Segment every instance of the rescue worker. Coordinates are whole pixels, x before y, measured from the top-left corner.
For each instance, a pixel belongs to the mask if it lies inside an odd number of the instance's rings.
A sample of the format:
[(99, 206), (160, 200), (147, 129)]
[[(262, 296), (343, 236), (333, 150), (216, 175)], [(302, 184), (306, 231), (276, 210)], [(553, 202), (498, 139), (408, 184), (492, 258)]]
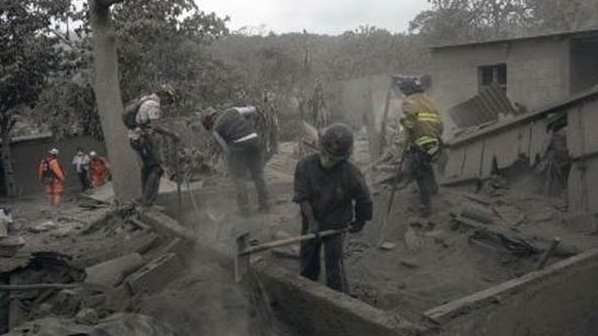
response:
[(80, 184), (81, 184), (82, 192), (86, 192), (92, 188), (90, 181), (89, 171), (90, 165), (90, 157), (86, 154), (85, 154), (81, 148), (77, 148), (77, 152), (72, 161), (73, 168), (78, 176)]
[(109, 163), (107, 159), (103, 157), (98, 155), (95, 151), (90, 151), (90, 175), (92, 184), (95, 189), (103, 185), (109, 180), (110, 176), (110, 167)]
[(59, 152), (57, 148), (53, 148), (48, 151), (48, 156), (40, 162), (38, 169), (38, 174), (40, 182), (46, 186), (46, 191), (48, 198), (50, 204), (55, 207), (59, 207), (62, 201), (62, 197), (64, 190), (64, 185), (66, 177), (66, 174), (58, 160), (58, 156)]
[(403, 95), (402, 109), (403, 113), (400, 123), (406, 132), (405, 155), (407, 174), (418, 184), (420, 203), (420, 213), (422, 217), (428, 217), (432, 211), (432, 195), (438, 193), (438, 187), (433, 166), (433, 161), (439, 154), (442, 144), (441, 138), (443, 130), (443, 125), (435, 105), (424, 92), (424, 88), (421, 81), (418, 77), (394, 76), (393, 78), (398, 88)]
[(180, 139), (179, 135), (165, 126), (161, 120), (162, 114), (162, 108), (173, 104), (175, 100), (175, 92), (173, 87), (169, 85), (164, 85), (150, 95), (142, 97), (134, 103), (133, 109), (134, 117), (134, 126), (126, 125), (129, 129), (129, 138), (131, 146), (138, 154), (142, 162), (141, 174), (142, 186), (142, 191), (141, 204), (148, 207), (153, 205), (157, 197), (159, 190), (160, 179), (164, 172), (162, 165), (164, 161), (161, 147), (162, 137), (167, 136), (171, 138), (177, 143)]
[[(353, 145), (353, 133), (347, 125), (337, 123), (331, 125), (324, 129), (319, 141), (320, 151), (307, 156), (298, 163), (295, 172), (293, 201), (299, 204), (302, 220), (301, 234), (317, 233), (323, 230), (349, 228), (349, 233), (355, 233), (361, 231), (367, 221), (372, 219), (373, 206), (368, 187), (360, 170), (348, 160), (351, 154)], [(326, 273), (326, 283), (328, 287), (340, 291), (346, 291), (342, 261), (343, 255), (343, 235), (336, 235), (302, 243), (300, 251), (300, 259), (301, 275), (314, 281), (318, 280), (320, 272), (320, 252), (323, 244)]]
[(249, 171), (257, 192), (259, 206), (258, 211), (269, 211), (269, 195), (263, 173), (264, 164), (259, 144), (259, 139), (253, 121), (257, 116), (256, 108), (252, 106), (245, 107), (235, 107), (228, 109), (221, 113), (210, 107), (202, 112), (201, 121), (206, 130), (212, 131), (213, 135), (226, 154), (228, 160), (229, 170), (235, 186), (237, 195), (237, 204), (242, 214), (249, 214), (249, 200), (244, 178), (246, 171)]

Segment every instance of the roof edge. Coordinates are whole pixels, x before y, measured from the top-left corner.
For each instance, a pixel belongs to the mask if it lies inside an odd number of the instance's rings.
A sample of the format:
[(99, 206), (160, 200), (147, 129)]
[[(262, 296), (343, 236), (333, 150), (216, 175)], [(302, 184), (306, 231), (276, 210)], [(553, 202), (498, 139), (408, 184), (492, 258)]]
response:
[(431, 51), (449, 49), (455, 48), (468, 47), (479, 45), (494, 44), (537, 39), (541, 39), (563, 37), (569, 37), (577, 35), (589, 35), (598, 34), (598, 28), (592, 28), (594, 29), (571, 31), (554, 32), (548, 34), (534, 35), (506, 38), (494, 39), (483, 41), (464, 42), (460, 43), (450, 44), (442, 44), (428, 47)]

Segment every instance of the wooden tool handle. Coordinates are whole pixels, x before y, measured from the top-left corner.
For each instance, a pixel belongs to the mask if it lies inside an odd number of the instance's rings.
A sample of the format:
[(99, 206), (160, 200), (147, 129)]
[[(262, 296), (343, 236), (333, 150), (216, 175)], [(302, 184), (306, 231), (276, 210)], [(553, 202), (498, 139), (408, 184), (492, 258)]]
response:
[(239, 256), (242, 256), (260, 252), (270, 249), (274, 248), (288, 245), (296, 243), (315, 239), (319, 237), (321, 238), (334, 235), (345, 233), (348, 229), (344, 229), (330, 230), (322, 231), (317, 234), (313, 233), (281, 240), (275, 241), (254, 246), (248, 248), (244, 250), (239, 252)]

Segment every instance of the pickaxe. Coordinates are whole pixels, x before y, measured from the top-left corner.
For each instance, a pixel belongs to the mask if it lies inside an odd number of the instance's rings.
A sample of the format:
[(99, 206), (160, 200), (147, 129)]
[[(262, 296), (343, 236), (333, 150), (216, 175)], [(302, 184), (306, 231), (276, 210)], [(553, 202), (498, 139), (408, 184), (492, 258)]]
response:
[(297, 243), (345, 233), (349, 229), (345, 228), (344, 229), (328, 230), (317, 233), (312, 233), (290, 238), (261, 244), (252, 246), (248, 246), (249, 234), (247, 233), (236, 238), (236, 250), (234, 256), (234, 277), (236, 282), (239, 282), (247, 271), (249, 264), (249, 255), (272, 249), (278, 247), (289, 245)]

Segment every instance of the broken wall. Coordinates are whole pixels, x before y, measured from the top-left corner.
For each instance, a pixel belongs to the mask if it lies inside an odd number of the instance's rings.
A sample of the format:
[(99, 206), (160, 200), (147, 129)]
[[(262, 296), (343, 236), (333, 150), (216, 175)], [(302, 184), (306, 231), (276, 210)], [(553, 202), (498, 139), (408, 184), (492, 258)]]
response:
[(476, 137), (469, 137), (449, 144), (449, 151), (448, 160), (444, 172), (444, 176), (447, 181), (461, 181), (486, 178), (496, 171), (510, 167), (520, 160), (532, 167), (538, 163), (548, 144), (550, 135), (547, 129), (547, 123), (544, 115), (539, 115), (530, 120), (526, 120), (508, 127), (499, 128), (492, 132), (483, 133)]

